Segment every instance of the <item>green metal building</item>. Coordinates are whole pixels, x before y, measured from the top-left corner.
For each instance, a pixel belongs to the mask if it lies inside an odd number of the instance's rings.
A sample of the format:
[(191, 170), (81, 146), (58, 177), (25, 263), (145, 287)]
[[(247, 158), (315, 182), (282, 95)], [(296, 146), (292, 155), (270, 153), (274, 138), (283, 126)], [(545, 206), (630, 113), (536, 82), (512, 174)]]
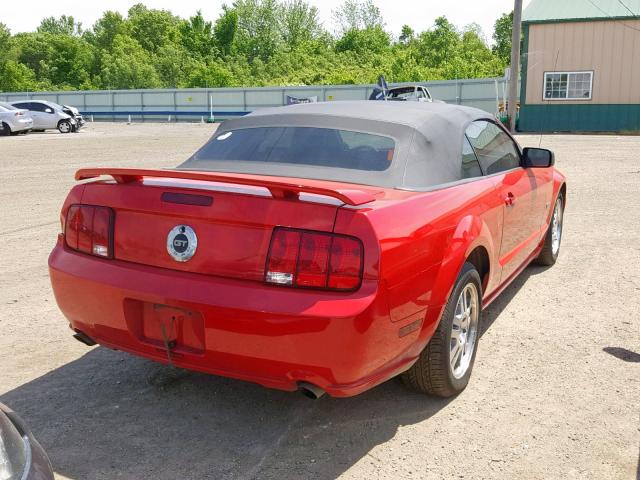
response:
[(640, 133), (640, 0), (532, 0), (523, 12), (522, 68), (518, 130), (525, 132), (605, 132)]

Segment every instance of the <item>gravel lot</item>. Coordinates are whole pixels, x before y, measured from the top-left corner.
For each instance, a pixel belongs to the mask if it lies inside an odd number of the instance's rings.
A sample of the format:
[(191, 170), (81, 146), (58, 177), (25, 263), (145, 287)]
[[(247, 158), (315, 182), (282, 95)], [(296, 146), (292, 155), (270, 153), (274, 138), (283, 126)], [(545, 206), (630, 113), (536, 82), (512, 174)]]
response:
[(452, 400), (439, 400), (412, 393), (393, 380), (355, 398), (309, 400), (299, 395), (268, 390), (254, 384), (192, 373), (171, 376), (164, 366), (100, 347), (88, 348), (73, 339), (51, 293), (46, 262), (59, 228), (59, 209), (73, 181), (73, 171), (84, 166), (172, 167), (202, 144), (214, 130), (213, 125), (93, 124), (80, 134), (34, 134), (0, 139), (0, 237), (11, 253), (0, 256), (0, 399), (24, 416), (49, 454), (59, 479), (289, 479), (506, 478), (633, 479), (639, 477), (640, 405), (640, 137), (577, 136), (521, 136), (522, 144), (555, 149), (558, 167), (568, 176), (568, 205), (561, 256), (554, 268), (529, 267), (484, 314), (483, 334), (471, 383), (465, 392)]

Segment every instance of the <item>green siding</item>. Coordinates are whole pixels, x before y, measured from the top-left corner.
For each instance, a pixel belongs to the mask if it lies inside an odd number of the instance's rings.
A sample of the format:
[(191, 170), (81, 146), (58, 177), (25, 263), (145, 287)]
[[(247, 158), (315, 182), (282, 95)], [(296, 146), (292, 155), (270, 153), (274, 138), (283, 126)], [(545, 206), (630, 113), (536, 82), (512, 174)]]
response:
[(571, 20), (601, 20), (614, 18), (618, 19), (623, 18), (636, 18), (640, 17), (640, 0), (625, 0), (622, 2), (616, 0), (532, 0), (523, 12), (522, 20), (524, 23), (537, 22), (553, 22)]
[(544, 104), (528, 105), (521, 106), (518, 126), (518, 130), (522, 132), (607, 132), (640, 133), (640, 104), (617, 104), (613, 105), (601, 104), (556, 104), (549, 102)]

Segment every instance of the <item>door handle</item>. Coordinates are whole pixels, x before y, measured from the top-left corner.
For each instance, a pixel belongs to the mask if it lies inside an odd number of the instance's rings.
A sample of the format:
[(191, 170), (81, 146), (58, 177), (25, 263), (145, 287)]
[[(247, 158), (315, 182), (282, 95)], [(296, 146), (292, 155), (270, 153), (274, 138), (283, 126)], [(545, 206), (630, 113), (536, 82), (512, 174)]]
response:
[(508, 193), (505, 199), (505, 205), (509, 207), (514, 205), (515, 201), (515, 197), (512, 192), (508, 192)]

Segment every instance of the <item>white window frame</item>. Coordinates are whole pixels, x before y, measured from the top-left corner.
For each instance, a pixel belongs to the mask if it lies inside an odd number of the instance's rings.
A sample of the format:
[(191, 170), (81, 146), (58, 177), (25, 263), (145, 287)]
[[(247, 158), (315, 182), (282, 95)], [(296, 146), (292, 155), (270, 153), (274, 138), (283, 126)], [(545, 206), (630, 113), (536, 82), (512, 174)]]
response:
[[(542, 101), (585, 101), (592, 100), (593, 92), (593, 84), (594, 70), (586, 70), (582, 71), (544, 71), (542, 90)], [(567, 97), (559, 98), (547, 98), (545, 95), (546, 92), (547, 76), (552, 75), (563, 74), (567, 74), (567, 92), (566, 90)], [(586, 73), (590, 74), (589, 91), (589, 97), (569, 97), (569, 76), (573, 74), (584, 74)]]

